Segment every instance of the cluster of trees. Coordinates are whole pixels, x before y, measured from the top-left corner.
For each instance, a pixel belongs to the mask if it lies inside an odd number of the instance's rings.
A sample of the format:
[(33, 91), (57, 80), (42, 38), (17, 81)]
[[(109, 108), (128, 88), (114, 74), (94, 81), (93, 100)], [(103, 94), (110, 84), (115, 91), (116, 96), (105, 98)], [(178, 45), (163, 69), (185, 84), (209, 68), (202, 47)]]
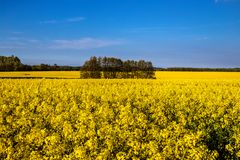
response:
[(0, 56), (0, 71), (16, 71), (21, 69), (23, 65), (21, 62), (21, 61), (18, 57), (12, 56), (8, 57), (2, 56)]
[(52, 65), (47, 64), (31, 65), (22, 64), (20, 59), (16, 56), (12, 56), (6, 57), (8, 56), (0, 56), (0, 71), (79, 71), (80, 69), (83, 71), (81, 75), (82, 78), (102, 78), (100, 77), (109, 78), (152, 78), (154, 74), (152, 70), (159, 71), (194, 71), (225, 72), (240, 72), (240, 68), (199, 68), (183, 67), (161, 68), (153, 68), (151, 62), (147, 62), (143, 60), (137, 61), (130, 60), (124, 61), (118, 58), (106, 57), (101, 58), (91, 57), (90, 60), (86, 61), (83, 67), (77, 66), (60, 66), (56, 64)]
[(136, 61), (132, 60), (122, 61), (122, 60), (118, 58), (108, 57), (98, 57), (98, 58), (94, 56), (85, 62), (81, 69), (81, 78), (104, 78), (108, 79), (119, 78), (155, 78), (154, 68), (151, 62), (142, 60)]
[(34, 65), (28, 65), (22, 64), (20, 59), (17, 57), (12, 55), (12, 56), (9, 57), (5, 56), (0, 56), (0, 71), (79, 71), (80, 69), (80, 67), (66, 66), (58, 66), (57, 64), (51, 65), (46, 64)]
[(199, 68), (183, 67), (173, 67), (169, 68), (155, 68), (156, 71), (186, 71), (201, 72), (207, 72), (205, 71), (210, 72), (240, 72), (240, 68)]
[(52, 65), (46, 64), (42, 64), (38, 65), (22, 65), (21, 69), (20, 67), (18, 71), (79, 71), (80, 69), (80, 67), (76, 66), (77, 67), (73, 66), (60, 66), (56, 64)]
[(68, 66), (58, 66), (57, 64), (51, 65), (45, 64), (42, 64), (38, 65), (28, 66), (30, 71), (79, 71), (80, 69), (80, 67)]

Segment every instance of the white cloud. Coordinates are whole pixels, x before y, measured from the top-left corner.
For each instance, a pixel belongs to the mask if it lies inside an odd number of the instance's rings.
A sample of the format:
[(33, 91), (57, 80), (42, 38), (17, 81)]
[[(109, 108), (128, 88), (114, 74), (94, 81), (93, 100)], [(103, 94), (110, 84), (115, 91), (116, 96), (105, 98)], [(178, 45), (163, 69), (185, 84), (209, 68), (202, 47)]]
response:
[(18, 48), (18, 49), (22, 48), (26, 48), (26, 44), (22, 42), (2, 42), (4, 43), (0, 43), (0, 49), (14, 49)]
[(240, 0), (213, 0), (216, 2), (214, 3), (225, 2), (240, 2)]
[(206, 36), (201, 36), (203, 37), (197, 37), (196, 40), (201, 40), (199, 41), (207, 40), (210, 38)]
[(72, 18), (66, 19), (67, 22), (77, 22), (85, 20), (85, 18), (83, 17), (76, 17)]
[(11, 49), (16, 48), (14, 49), (19, 48), (17, 49), (22, 48), (28, 48), (35, 47), (39, 46), (43, 44), (43, 42), (37, 39), (33, 39), (29, 38), (13, 36), (14, 37), (9, 37), (5, 39), (0, 41), (0, 49)]
[(17, 35), (23, 34), (23, 32), (17, 31), (13, 31), (9, 32), (9, 33)]
[(85, 17), (71, 17), (73, 18), (69, 18), (61, 20), (51, 19), (53, 20), (40, 21), (40, 24), (50, 24), (65, 23), (70, 23), (79, 22), (85, 20)]
[(35, 39), (27, 39), (26, 41), (30, 43), (36, 43), (41, 42), (39, 40)]
[(191, 29), (190, 27), (186, 26), (168, 26), (164, 25), (166, 26), (162, 26), (148, 27), (139, 27), (122, 30), (125, 32), (132, 33), (136, 33), (151, 32), (167, 32), (175, 30), (184, 30)]
[(37, 43), (40, 41), (36, 39), (32, 39), (23, 37), (19, 37), (15, 36), (16, 37), (8, 37), (7, 40), (9, 40), (10, 42), (14, 42), (29, 43)]
[(22, 48), (36, 48), (55, 49), (70, 49), (81, 50), (90, 49), (107, 47), (124, 44), (126, 42), (125, 41), (117, 39), (104, 39), (88, 38), (84, 38), (72, 40), (54, 40), (46, 41), (35, 39), (26, 38), (22, 37), (10, 37), (3, 41), (0, 41), (0, 47), (1, 49)]
[(56, 20), (48, 20), (46, 21), (41, 21), (40, 24), (54, 24), (60, 22)]
[(83, 39), (73, 40), (54, 40), (52, 45), (48, 48), (55, 49), (86, 49), (90, 49), (106, 47), (117, 45), (120, 45), (124, 43), (124, 41), (120, 40), (106, 40), (102, 39), (88, 38), (81, 38)]

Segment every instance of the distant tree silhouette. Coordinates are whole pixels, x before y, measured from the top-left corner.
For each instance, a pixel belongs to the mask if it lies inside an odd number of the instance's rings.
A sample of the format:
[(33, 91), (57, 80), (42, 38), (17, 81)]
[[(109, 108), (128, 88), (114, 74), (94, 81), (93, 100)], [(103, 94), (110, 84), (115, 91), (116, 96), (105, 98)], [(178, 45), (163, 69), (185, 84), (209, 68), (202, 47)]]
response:
[(122, 61), (121, 59), (112, 57), (101, 57), (97, 58), (95, 57), (91, 57), (90, 60), (86, 61), (81, 69), (81, 78), (100, 78), (102, 77), (106, 79), (123, 78), (154, 78), (154, 69), (151, 62), (147, 62), (143, 60), (137, 61), (132, 60)]
[(0, 71), (16, 71), (20, 69), (23, 65), (18, 57), (11, 55), (13, 56), (8, 57), (4, 56), (0, 56)]
[(90, 60), (86, 61), (82, 67), (81, 70), (80, 75), (81, 73), (80, 77), (83, 78), (101, 78), (101, 69), (99, 60), (94, 56), (95, 57), (91, 57)]
[(99, 57), (98, 59), (99, 59), (101, 70), (103, 74), (103, 77), (108, 79), (113, 78), (117, 78), (119, 72), (122, 72), (122, 69), (123, 63), (121, 59), (110, 57), (102, 57), (104, 58)]
[(52, 65), (47, 64), (31, 65), (22, 64), (20, 59), (16, 56), (12, 55), (13, 56), (0, 56), (0, 71), (77, 71), (81, 70), (81, 78), (109, 78), (107, 79), (116, 78), (154, 78), (154, 71), (191, 71), (202, 72), (206, 71), (211, 72), (240, 72), (240, 68), (199, 68), (183, 67), (161, 68), (154, 68), (151, 62), (146, 61), (142, 60), (136, 61), (130, 60), (122, 61), (121, 59), (112, 57), (91, 57), (89, 62), (82, 67), (78, 66), (60, 66), (56, 64)]

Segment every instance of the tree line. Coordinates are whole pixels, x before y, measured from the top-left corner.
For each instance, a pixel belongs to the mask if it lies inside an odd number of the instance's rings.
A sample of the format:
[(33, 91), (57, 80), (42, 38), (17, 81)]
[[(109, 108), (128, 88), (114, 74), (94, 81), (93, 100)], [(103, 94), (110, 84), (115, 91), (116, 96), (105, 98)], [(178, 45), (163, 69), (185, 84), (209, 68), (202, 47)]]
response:
[(156, 72), (157, 71), (184, 71), (199, 72), (240, 72), (240, 68), (199, 68), (183, 67), (173, 67), (169, 68), (154, 68)]
[(41, 65), (38, 65), (26, 66), (29, 67), (29, 71), (79, 71), (81, 67), (77, 66), (60, 66), (56, 64), (52, 65), (46, 64), (39, 64)]
[(17, 57), (13, 56), (10, 57), (0, 56), (0, 71), (16, 71), (20, 69), (22, 69), (20, 68), (24, 65), (20, 62), (22, 61)]
[[(21, 60), (17, 56), (11, 55), (13, 56), (0, 56), (0, 71), (78, 71), (83, 67), (77, 66), (60, 66), (56, 64), (52, 65), (47, 64), (31, 65), (22, 64)], [(112, 72), (106, 72), (107, 71), (111, 71), (112, 69), (113, 68), (121, 72), (125, 69), (126, 73), (127, 71), (129, 73), (122, 77), (124, 78), (133, 77), (137, 77), (137, 71), (136, 73), (138, 62), (136, 61), (131, 61), (129, 60), (124, 62), (121, 60), (116, 58), (114, 58), (118, 60), (118, 62), (114, 62), (118, 67), (113, 67), (107, 66), (113, 62), (108, 63), (107, 61), (117, 61), (115, 60), (106, 60), (107, 57), (103, 58), (106, 62), (101, 63), (103, 66), (100, 68), (105, 71), (104, 75), (105, 75), (106, 78), (113, 76), (114, 77), (118, 76), (119, 78), (119, 74), (124, 75), (124, 73), (114, 72), (112, 76), (110, 73)], [(173, 67), (171, 68), (154, 68), (154, 71), (185, 71), (202, 72), (206, 71), (211, 72), (240, 72), (240, 68), (201, 68), (181, 67)], [(102, 64), (106, 63), (106, 67)]]
[(66, 66), (60, 66), (56, 64), (52, 65), (46, 64), (32, 65), (28, 65), (22, 64), (21, 60), (17, 57), (12, 55), (13, 56), (0, 56), (0, 71), (79, 71), (80, 69), (80, 67)]
[(81, 78), (103, 78), (107, 79), (122, 78), (153, 78), (155, 77), (154, 68), (152, 64), (152, 62), (143, 60), (136, 61), (132, 60), (128, 60), (124, 61), (118, 58), (110, 57), (96, 57), (94, 56), (87, 60), (81, 68)]

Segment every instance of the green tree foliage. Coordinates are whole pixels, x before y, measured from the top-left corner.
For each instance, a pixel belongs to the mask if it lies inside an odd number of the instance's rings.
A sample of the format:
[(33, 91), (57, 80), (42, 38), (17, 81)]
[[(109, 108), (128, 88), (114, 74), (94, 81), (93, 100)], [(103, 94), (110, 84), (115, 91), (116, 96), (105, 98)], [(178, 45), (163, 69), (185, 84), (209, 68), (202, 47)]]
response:
[(187, 71), (198, 72), (240, 72), (240, 68), (199, 68), (183, 67), (172, 67), (170, 68), (155, 68), (156, 71), (185, 71), (189, 72)]
[(100, 64), (98, 59), (94, 56), (95, 57), (91, 57), (90, 60), (86, 61), (84, 65), (82, 66), (81, 71), (81, 78), (101, 78), (101, 72), (100, 68), (101, 70)]
[(16, 71), (21, 69), (23, 65), (18, 57), (11, 55), (13, 56), (8, 57), (4, 56), (0, 56), (0, 71)]
[(112, 57), (98, 57), (100, 58), (95, 57), (91, 57), (90, 60), (86, 61), (81, 69), (81, 78), (101, 78), (101, 77), (106, 79), (123, 78), (154, 78), (155, 74), (154, 73), (154, 69), (152, 64), (153, 63), (142, 60), (136, 61), (132, 60), (122, 61), (121, 59)]
[(111, 78), (118, 78), (118, 76), (117, 71), (118, 73), (123, 71), (123, 67), (122, 69), (123, 64), (122, 60), (117, 58), (109, 57), (110, 58), (106, 57), (102, 57), (104, 58), (99, 57), (98, 59), (99, 59), (101, 70), (103, 73), (103, 77), (108, 79)]
[(9, 57), (5, 56), (0, 56), (0, 71), (79, 71), (80, 67), (78, 66), (58, 66), (57, 64), (51, 65), (47, 64), (43, 64), (43, 63), (39, 65), (30, 65), (22, 64), (20, 59), (17, 57), (12, 55), (12, 56)]

